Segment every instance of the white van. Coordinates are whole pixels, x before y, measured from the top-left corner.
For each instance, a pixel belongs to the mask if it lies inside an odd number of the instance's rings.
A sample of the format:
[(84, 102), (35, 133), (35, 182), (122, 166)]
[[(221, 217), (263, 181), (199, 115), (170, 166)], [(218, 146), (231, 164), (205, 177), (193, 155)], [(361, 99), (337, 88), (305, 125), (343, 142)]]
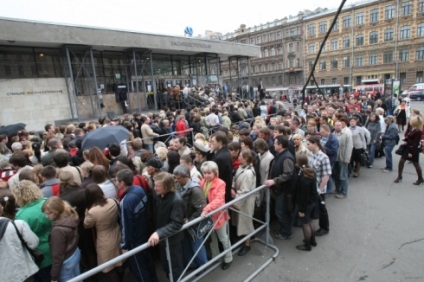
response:
[(415, 92), (424, 91), (424, 83), (416, 83), (418, 84), (414, 84), (407, 90), (403, 91), (402, 95), (411, 94)]

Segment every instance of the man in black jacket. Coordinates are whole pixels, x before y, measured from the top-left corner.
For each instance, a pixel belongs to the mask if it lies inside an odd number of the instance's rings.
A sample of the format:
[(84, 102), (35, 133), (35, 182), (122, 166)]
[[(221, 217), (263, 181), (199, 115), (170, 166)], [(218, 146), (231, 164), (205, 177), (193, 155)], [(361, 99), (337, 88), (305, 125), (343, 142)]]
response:
[(214, 154), (211, 160), (215, 162), (218, 166), (219, 170), (219, 178), (226, 183), (226, 188), (225, 199), (226, 203), (232, 200), (231, 194), (232, 182), (232, 169), (233, 171), (232, 163), (232, 159), (231, 154), (227, 147), (228, 139), (224, 132), (219, 131), (210, 136), (210, 145), (211, 149), (214, 153)]
[[(171, 281), (175, 281), (179, 279), (184, 269), (183, 263), (182, 248), (181, 242), (184, 236), (184, 232), (178, 232), (184, 224), (184, 203), (179, 193), (176, 191), (173, 175), (162, 171), (154, 176), (154, 181), (155, 185), (154, 189), (156, 193), (155, 202), (155, 212), (156, 230), (150, 237), (148, 241), (152, 246), (159, 244), (160, 246), (160, 254), (162, 265), (169, 278), (172, 271), (172, 277)], [(166, 241), (159, 242), (163, 239), (168, 237), (172, 270), (168, 268), (168, 260), (166, 254)]]
[(271, 188), (275, 197), (275, 212), (280, 225), (279, 231), (275, 237), (284, 240), (292, 238), (293, 236), (291, 228), (291, 216), (290, 211), (292, 188), (292, 184), (295, 166), (294, 157), (287, 148), (288, 148), (289, 139), (285, 136), (280, 135), (275, 139), (274, 144), (276, 154), (273, 161), (271, 162), (270, 167), (268, 180), (263, 183)]

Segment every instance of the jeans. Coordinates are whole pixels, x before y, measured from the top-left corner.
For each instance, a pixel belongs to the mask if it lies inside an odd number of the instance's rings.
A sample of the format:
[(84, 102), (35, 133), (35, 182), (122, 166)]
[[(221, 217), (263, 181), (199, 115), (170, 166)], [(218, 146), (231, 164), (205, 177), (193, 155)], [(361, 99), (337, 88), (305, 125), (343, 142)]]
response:
[(283, 235), (284, 236), (288, 236), (292, 235), (291, 225), (292, 227), (291, 216), (289, 210), (288, 211), (289, 205), (288, 198), (286, 194), (282, 193), (278, 195), (277, 195), (275, 199), (275, 212), (278, 220), (280, 224), (279, 234)]
[(154, 145), (152, 144), (145, 144), (144, 143), (143, 148), (152, 152), (153, 154), (154, 152)]
[(389, 144), (391, 145), (386, 144), (384, 148), (384, 150), (386, 161), (386, 169), (392, 171), (393, 169), (393, 161), (392, 154), (393, 148), (396, 146), (393, 144)]
[(79, 249), (77, 248), (73, 254), (63, 262), (62, 267), (60, 273), (60, 281), (67, 281), (79, 275), (80, 275), (80, 265), (81, 253)]
[(372, 166), (374, 162), (375, 154), (376, 145), (375, 143), (371, 143), (369, 146), (369, 163), (368, 165)]
[[(218, 238), (221, 243), (225, 251), (231, 248), (231, 245), (229, 237), (227, 231), (228, 221), (227, 221), (218, 229), (213, 231), (211, 235), (211, 241), (210, 245), (212, 256), (212, 257), (216, 257), (220, 253), (218, 245)], [(233, 259), (231, 250), (225, 254), (224, 261), (226, 263), (230, 263)]]
[(194, 242), (191, 237), (192, 236), (186, 235), (182, 241), (183, 255), (185, 266), (189, 263), (193, 256), (198, 250), (200, 247), (200, 249), (189, 268), (191, 268), (195, 269), (203, 265), (208, 262), (206, 250), (204, 244), (203, 246), (201, 245), (203, 241), (204, 238), (198, 239), (197, 238)]
[(345, 163), (337, 161), (335, 165), (334, 170), (333, 178), (335, 183), (336, 191), (346, 196), (347, 195), (348, 187), (348, 169), (349, 163)]

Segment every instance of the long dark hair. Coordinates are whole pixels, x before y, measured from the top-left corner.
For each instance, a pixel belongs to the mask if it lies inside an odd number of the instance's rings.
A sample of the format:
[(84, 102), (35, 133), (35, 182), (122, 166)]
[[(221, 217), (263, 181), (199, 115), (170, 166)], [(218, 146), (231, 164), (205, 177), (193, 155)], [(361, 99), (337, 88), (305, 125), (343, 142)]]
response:
[(306, 140), (313, 144), (316, 144), (319, 148), (321, 151), (325, 153), (325, 149), (322, 145), (320, 140), (319, 137), (315, 136), (311, 136)]
[(93, 183), (88, 185), (85, 189), (85, 205), (86, 209), (90, 209), (92, 207), (97, 205), (102, 206), (106, 205), (107, 200), (104, 195), (103, 191), (97, 184)]
[(296, 167), (298, 167), (301, 173), (302, 171), (304, 176), (306, 178), (313, 179), (314, 177), (314, 169), (309, 166), (309, 162), (308, 158), (306, 154), (301, 154), (297, 156), (296, 157)]

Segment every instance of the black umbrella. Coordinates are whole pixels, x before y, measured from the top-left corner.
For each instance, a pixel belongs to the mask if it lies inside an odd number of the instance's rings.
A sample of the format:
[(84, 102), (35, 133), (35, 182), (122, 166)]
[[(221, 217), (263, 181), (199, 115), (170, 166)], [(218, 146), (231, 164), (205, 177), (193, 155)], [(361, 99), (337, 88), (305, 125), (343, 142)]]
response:
[(1, 128), (0, 129), (0, 134), (5, 134), (9, 136), (14, 134), (26, 128), (26, 124), (22, 123), (15, 123), (17, 124), (13, 124), (5, 126)]
[(109, 144), (116, 143), (118, 144), (129, 137), (130, 133), (127, 129), (122, 126), (118, 125), (119, 126), (108, 126), (100, 128), (86, 134), (82, 142), (82, 150), (85, 150), (95, 146), (102, 150), (106, 148)]

